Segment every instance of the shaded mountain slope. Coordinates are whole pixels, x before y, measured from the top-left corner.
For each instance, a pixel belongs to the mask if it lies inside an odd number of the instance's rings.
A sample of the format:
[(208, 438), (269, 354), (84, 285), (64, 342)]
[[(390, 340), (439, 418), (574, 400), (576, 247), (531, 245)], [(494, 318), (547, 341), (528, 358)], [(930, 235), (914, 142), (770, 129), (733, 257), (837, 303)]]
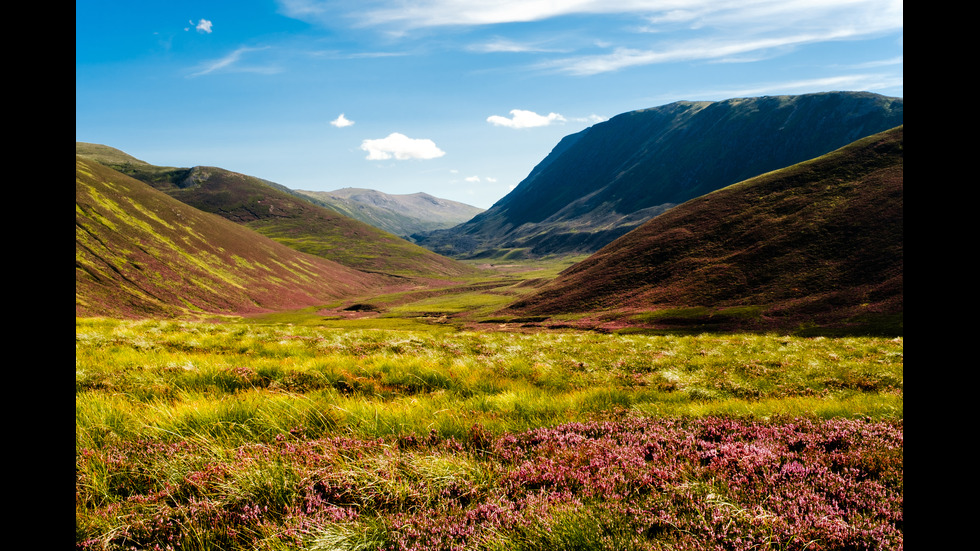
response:
[(903, 124), (903, 100), (862, 92), (831, 92), (815, 94), (734, 99), (716, 102), (678, 102), (654, 108), (625, 113), (566, 138), (509, 194), (483, 213), (455, 228), (412, 237), (419, 243), (442, 254), (458, 256), (494, 256), (510, 249), (525, 249), (529, 255), (593, 252), (676, 204), (757, 175), (811, 159), (864, 137)]
[(635, 319), (659, 326), (702, 324), (734, 328), (795, 328), (808, 325), (842, 327), (847, 325), (889, 322), (889, 331), (900, 331), (903, 302), (903, 126), (861, 140), (822, 157), (750, 179), (687, 202), (655, 218), (567, 270), (539, 292), (514, 304), (511, 311), (539, 315), (594, 311), (650, 312)]
[(450, 228), (467, 221), (485, 210), (471, 205), (435, 197), (425, 193), (403, 194), (388, 194), (374, 190), (358, 188), (344, 188), (332, 191), (314, 191), (296, 190), (297, 193), (307, 196), (317, 202), (340, 213), (401, 237), (406, 238), (414, 234), (433, 230)]
[(76, 316), (145, 317), (165, 317), (207, 313), (244, 314), (305, 307), (378, 290), (392, 281), (389, 277), (361, 272), (324, 259), (301, 253), (220, 217), (197, 210), (145, 184), (91, 160), (76, 156)]
[[(262, 179), (214, 167), (201, 166), (190, 168), (161, 167), (127, 160), (128, 155), (119, 152), (113, 156), (102, 149), (100, 155), (109, 163), (109, 167), (142, 181), (180, 201), (201, 210), (219, 215), (297, 250), (325, 258), (359, 270), (375, 271), (406, 276), (439, 277), (455, 276), (474, 272), (473, 268), (439, 255), (387, 232), (318, 205), (278, 184)], [(75, 149), (85, 156), (91, 153), (93, 144), (77, 143)]]

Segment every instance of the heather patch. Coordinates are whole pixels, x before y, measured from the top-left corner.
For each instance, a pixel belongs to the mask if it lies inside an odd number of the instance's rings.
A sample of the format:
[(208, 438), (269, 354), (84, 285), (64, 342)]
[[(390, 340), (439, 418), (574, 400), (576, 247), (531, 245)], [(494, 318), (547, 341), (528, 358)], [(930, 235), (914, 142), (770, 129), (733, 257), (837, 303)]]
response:
[(491, 437), (477, 427), (463, 440), (430, 436), (374, 439), (284, 437), (270, 443), (243, 445), (218, 452), (204, 442), (133, 441), (95, 450), (83, 448), (76, 458), (76, 530), (79, 549), (149, 547), (255, 549), (308, 548), (329, 543), (339, 549), (728, 549), (899, 549), (903, 547), (903, 427), (901, 422), (791, 419), (766, 422), (725, 418), (675, 419), (631, 418), (616, 422), (574, 423)]
[(475, 549), (901, 549), (903, 545), (903, 340), (750, 335), (645, 336), (572, 333), (524, 334), (332, 329), (308, 327), (76, 320), (76, 547), (80, 549)]

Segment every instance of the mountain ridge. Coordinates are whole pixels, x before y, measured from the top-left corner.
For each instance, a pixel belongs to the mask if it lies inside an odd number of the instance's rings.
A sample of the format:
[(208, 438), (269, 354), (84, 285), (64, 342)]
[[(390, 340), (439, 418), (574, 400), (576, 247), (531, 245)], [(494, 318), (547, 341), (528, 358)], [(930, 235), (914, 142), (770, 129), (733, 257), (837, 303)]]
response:
[(613, 311), (654, 327), (686, 326), (765, 329), (885, 323), (891, 332), (900, 331), (903, 306), (903, 164), (904, 125), (860, 140), (818, 158), (773, 171), (690, 200), (649, 221), (566, 270), (539, 291), (512, 304), (509, 311), (523, 315), (554, 315), (587, 312), (599, 317)]
[(857, 139), (902, 124), (903, 100), (865, 92), (827, 92), (794, 96), (767, 96), (710, 102), (683, 101), (624, 113), (563, 139), (513, 191), (473, 219), (454, 228), (413, 235), (415, 241), (444, 255), (466, 258), (492, 257), (522, 249), (528, 256), (591, 253), (649, 219), (686, 200), (751, 177), (827, 153)]
[(408, 194), (389, 194), (375, 190), (352, 187), (348, 187), (330, 191), (294, 190), (299, 193), (333, 210), (409, 240), (413, 234), (440, 229), (447, 229), (467, 221), (484, 210), (474, 206), (433, 196), (423, 192)]

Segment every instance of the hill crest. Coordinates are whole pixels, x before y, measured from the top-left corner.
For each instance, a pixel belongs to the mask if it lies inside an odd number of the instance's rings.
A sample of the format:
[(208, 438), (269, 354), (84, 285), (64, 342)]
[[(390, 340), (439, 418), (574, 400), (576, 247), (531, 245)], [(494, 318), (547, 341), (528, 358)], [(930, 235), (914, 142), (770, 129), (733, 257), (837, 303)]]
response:
[(526, 315), (615, 312), (654, 327), (700, 323), (742, 328), (795, 328), (806, 325), (841, 326), (885, 319), (891, 330), (900, 330), (903, 301), (903, 126), (861, 140), (821, 157), (762, 175), (688, 201), (653, 219), (565, 271), (542, 290), (515, 303), (510, 310)]
[(331, 261), (296, 251), (228, 220), (191, 207), (145, 184), (89, 159), (76, 155), (76, 316), (147, 317), (207, 316), (212, 314), (241, 315), (318, 305), (341, 298), (380, 290), (393, 282), (389, 277), (358, 271)]
[(129, 156), (119, 152), (109, 157), (115, 161), (109, 167), (143, 182), (190, 206), (221, 216), (300, 251), (322, 257), (359, 270), (374, 271), (410, 277), (453, 277), (474, 272), (473, 268), (432, 252), (390, 233), (317, 204), (281, 185), (259, 178), (211, 166), (200, 166), (189, 168), (160, 167), (141, 162), (133, 163), (118, 160)]

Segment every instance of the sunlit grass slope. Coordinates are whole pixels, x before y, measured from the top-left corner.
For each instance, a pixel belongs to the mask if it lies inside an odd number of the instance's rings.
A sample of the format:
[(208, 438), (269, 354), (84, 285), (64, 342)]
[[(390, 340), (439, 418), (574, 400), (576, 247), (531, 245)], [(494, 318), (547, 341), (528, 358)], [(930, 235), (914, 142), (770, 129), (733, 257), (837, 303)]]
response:
[(76, 157), (76, 315), (99, 315), (127, 317), (205, 315), (211, 313), (242, 314), (303, 307), (380, 289), (389, 281), (385, 277), (361, 272), (328, 260), (301, 253), (218, 216), (199, 211), (129, 177), (90, 160)]
[(297, 250), (334, 261), (353, 268), (408, 276), (451, 277), (474, 273), (470, 267), (434, 253), (388, 232), (315, 204), (284, 187), (262, 179), (214, 167), (173, 168), (153, 166), (108, 147), (79, 143), (75, 148), (81, 154), (102, 160), (113, 168), (151, 185), (178, 200), (201, 210), (219, 215)]

